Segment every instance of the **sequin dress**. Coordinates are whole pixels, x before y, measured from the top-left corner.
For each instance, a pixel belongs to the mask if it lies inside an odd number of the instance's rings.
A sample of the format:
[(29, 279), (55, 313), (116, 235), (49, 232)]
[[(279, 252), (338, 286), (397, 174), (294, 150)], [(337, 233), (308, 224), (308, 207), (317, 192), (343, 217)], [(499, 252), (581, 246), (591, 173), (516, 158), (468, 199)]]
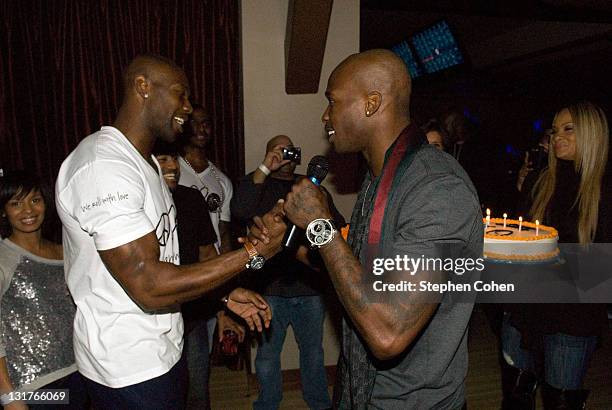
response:
[(15, 389), (24, 390), (35, 390), (76, 371), (72, 341), (74, 316), (76, 310), (65, 283), (64, 276), (63, 261), (42, 258), (28, 252), (6, 238), (0, 242), (0, 310), (1, 324), (0, 357), (6, 356), (9, 375)]

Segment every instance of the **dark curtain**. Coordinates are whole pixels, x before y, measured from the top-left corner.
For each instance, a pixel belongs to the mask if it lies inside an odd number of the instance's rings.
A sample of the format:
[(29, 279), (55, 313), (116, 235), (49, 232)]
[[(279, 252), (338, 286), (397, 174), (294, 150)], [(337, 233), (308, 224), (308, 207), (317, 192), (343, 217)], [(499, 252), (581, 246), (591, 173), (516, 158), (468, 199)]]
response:
[(0, 166), (8, 170), (25, 168), (37, 174), (53, 184), (62, 161), (80, 140), (99, 129), (101, 125), (111, 124), (121, 102), (122, 94), (121, 72), (133, 57), (142, 53), (155, 53), (168, 57), (184, 68), (190, 83), (192, 100), (207, 105), (214, 122), (215, 141), (208, 156), (234, 179), (244, 174), (244, 150), (240, 76), (240, 32), (239, 2), (230, 0), (187, 0), (183, 1), (115, 0), (79, 1), (62, 0), (6, 1), (0, 2), (2, 25), (0, 32), (1, 59), (0, 64)]

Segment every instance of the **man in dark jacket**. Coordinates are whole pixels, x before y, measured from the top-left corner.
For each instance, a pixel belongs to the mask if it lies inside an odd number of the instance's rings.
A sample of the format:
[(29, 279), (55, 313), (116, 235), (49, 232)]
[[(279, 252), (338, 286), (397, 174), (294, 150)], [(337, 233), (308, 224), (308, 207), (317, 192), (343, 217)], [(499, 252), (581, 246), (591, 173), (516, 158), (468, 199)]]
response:
[[(254, 409), (276, 409), (282, 398), (282, 386), (280, 357), (288, 326), (291, 324), (300, 350), (300, 367), (304, 398), (310, 409), (323, 409), (332, 407), (328, 393), (322, 342), (325, 307), (321, 293), (324, 289), (326, 275), (310, 264), (307, 247), (302, 245), (296, 250), (285, 250), (268, 261), (264, 267), (263, 275), (257, 274), (255, 286), (264, 294), (274, 313), (269, 331), (262, 335), (255, 362), (260, 391), (258, 399), (254, 404)], [(249, 222), (253, 217), (262, 215), (274, 207), (278, 200), (285, 197), (299, 177), (294, 172), (298, 162), (283, 158), (283, 148), (292, 147), (292, 141), (286, 135), (278, 135), (268, 142), (265, 156), (261, 165), (253, 172), (242, 178), (231, 202), (232, 217), (243, 222)], [(335, 210), (335, 218), (340, 225), (344, 225), (344, 219)]]

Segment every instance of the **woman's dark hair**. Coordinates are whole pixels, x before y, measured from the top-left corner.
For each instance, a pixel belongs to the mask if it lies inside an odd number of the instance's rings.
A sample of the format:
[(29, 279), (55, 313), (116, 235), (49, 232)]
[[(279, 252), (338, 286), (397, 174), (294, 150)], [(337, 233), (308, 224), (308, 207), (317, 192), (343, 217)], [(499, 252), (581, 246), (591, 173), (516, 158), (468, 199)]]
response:
[(437, 118), (431, 118), (425, 123), (420, 127), (423, 133), (434, 132), (439, 133), (442, 138), (443, 149), (445, 150), (451, 145), (450, 141), (449, 134), (445, 128)]
[[(55, 239), (56, 235), (50, 234), (49, 230), (53, 224), (51, 222), (55, 213), (55, 208), (53, 198), (49, 189), (39, 178), (25, 171), (13, 171), (0, 178), (0, 210), (3, 215), (5, 207), (9, 200), (15, 196), (20, 199), (26, 196), (33, 191), (37, 191), (41, 193), (46, 206), (46, 212), (45, 219), (43, 223), (43, 236)], [(7, 218), (3, 217), (0, 220), (0, 236), (4, 238), (8, 236), (13, 232)]]

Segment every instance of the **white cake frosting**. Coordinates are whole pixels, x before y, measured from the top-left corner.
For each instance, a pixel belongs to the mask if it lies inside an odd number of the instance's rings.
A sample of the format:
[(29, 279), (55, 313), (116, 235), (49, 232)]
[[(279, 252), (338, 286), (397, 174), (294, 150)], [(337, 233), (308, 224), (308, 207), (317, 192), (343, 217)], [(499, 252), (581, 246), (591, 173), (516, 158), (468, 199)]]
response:
[(539, 225), (536, 236), (536, 224), (529, 222), (522, 222), (521, 229), (519, 232), (519, 221), (507, 219), (504, 228), (504, 220), (500, 218), (495, 218), (490, 220), (489, 225), (485, 227), (484, 244), (484, 257), (488, 259), (494, 259), (520, 262), (521, 261), (544, 261), (556, 258), (559, 253), (558, 244), (558, 234), (555, 228)]

